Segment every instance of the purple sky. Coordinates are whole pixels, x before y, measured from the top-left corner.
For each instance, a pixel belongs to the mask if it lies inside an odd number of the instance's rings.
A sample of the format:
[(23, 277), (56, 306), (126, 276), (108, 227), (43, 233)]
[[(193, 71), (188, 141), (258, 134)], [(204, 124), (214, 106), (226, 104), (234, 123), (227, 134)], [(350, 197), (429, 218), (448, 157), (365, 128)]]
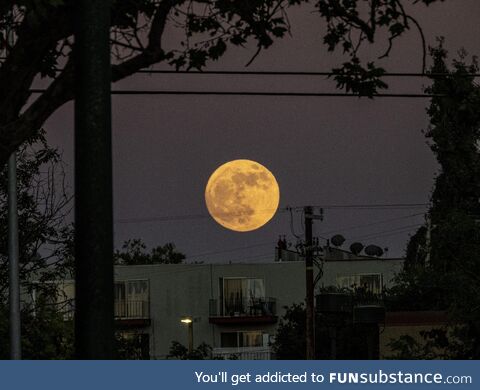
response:
[[(165, 96), (114, 96), (113, 101), (113, 127), (115, 239), (117, 247), (127, 238), (143, 238), (149, 246), (173, 242), (193, 260), (218, 262), (229, 261), (271, 261), (278, 234), (285, 234), (292, 239), (289, 213), (280, 213), (265, 227), (249, 233), (237, 233), (226, 230), (210, 218), (198, 217), (207, 213), (204, 200), (204, 189), (209, 176), (221, 163), (240, 158), (256, 160), (272, 171), (279, 182), (281, 194), (280, 206), (416, 203), (428, 202), (437, 166), (422, 134), (429, 122), (425, 112), (428, 99), (379, 98), (375, 100), (344, 98)], [(356, 239), (388, 247), (390, 256), (402, 256), (408, 236), (423, 219), (423, 209), (383, 210), (326, 209), (324, 221), (314, 223), (314, 234), (331, 237), (335, 231), (343, 233), (349, 243)], [(292, 37), (284, 38), (257, 58), (248, 70), (311, 71), (327, 71), (343, 60), (326, 52), (321, 36), (324, 27), (318, 17), (304, 7), (291, 12)], [(292, 91), (334, 92), (334, 83), (321, 77), (176, 75), (138, 75), (117, 84), (114, 88), (210, 90)], [(472, 54), (480, 54), (480, 2), (476, 0), (448, 1), (429, 7), (417, 6), (415, 14), (423, 27), (429, 43), (434, 44), (435, 36), (443, 35), (452, 53), (462, 47)], [(50, 143), (63, 150), (70, 182), (73, 183), (73, 121), (72, 104), (68, 104), (51, 117), (46, 126)], [(397, 42), (385, 66), (390, 72), (419, 72), (421, 68), (421, 42), (414, 30)], [(206, 70), (241, 70), (254, 51), (236, 48)], [(420, 93), (425, 79), (389, 79), (391, 93)], [(386, 46), (382, 41), (377, 47), (365, 49), (364, 54), (373, 56)], [(301, 234), (301, 213), (294, 213), (294, 230)], [(169, 32), (165, 40), (167, 45), (175, 45), (177, 34)], [(185, 219), (163, 220), (171, 216), (193, 216)], [(158, 219), (150, 222), (133, 222), (138, 219)]]

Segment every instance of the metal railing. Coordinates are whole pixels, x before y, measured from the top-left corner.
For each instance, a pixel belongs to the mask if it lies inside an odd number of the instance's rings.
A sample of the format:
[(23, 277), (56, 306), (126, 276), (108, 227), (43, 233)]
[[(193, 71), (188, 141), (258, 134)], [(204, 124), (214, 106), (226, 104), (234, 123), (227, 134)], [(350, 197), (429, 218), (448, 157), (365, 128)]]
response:
[(149, 300), (116, 300), (114, 303), (114, 312), (115, 318), (122, 319), (146, 319), (150, 317), (149, 310)]
[(213, 357), (216, 358), (228, 360), (270, 360), (274, 357), (272, 351), (270, 347), (239, 347), (237, 348), (234, 347), (230, 348), (214, 348), (212, 352)]
[(275, 261), (281, 262), (285, 262), (305, 261), (305, 256), (300, 253), (287, 249), (281, 249), (277, 248), (275, 248)]
[(216, 299), (210, 299), (209, 306), (209, 312), (211, 317), (218, 316), (228, 317), (239, 316), (276, 316), (276, 299), (269, 297), (256, 298), (252, 297), (253, 298), (231, 299), (218, 300)]

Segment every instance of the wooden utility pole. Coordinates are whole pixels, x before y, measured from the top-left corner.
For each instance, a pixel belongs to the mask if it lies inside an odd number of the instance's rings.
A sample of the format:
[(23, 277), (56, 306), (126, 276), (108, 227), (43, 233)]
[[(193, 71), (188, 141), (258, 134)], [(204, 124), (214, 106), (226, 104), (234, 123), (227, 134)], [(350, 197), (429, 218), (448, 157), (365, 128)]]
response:
[(76, 287), (75, 338), (76, 358), (81, 359), (114, 359), (114, 328), (113, 241), (112, 168), (111, 133), (111, 105), (110, 88), (111, 80), (110, 47), (110, 22), (111, 0), (75, 0), (75, 44), (74, 48), (75, 64), (75, 273)]
[(304, 206), (305, 230), (305, 254), (306, 276), (306, 358), (309, 360), (315, 359), (315, 327), (314, 290), (313, 254), (312, 240), (313, 208), (310, 206)]

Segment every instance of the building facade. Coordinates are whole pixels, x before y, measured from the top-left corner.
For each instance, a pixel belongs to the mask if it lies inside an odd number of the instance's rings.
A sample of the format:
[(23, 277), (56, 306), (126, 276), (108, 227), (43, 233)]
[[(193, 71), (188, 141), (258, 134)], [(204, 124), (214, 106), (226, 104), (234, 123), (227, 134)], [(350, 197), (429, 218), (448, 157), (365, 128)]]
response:
[[(174, 340), (187, 346), (192, 336), (194, 346), (205, 343), (212, 347), (214, 356), (223, 358), (252, 359), (273, 359), (270, 344), (274, 337), (279, 320), (285, 313), (285, 307), (305, 301), (305, 263), (301, 261), (279, 261), (270, 263), (222, 264), (170, 264), (123, 266), (115, 266), (115, 315), (118, 328), (126, 338), (135, 339), (141, 350), (139, 358), (165, 359)], [(323, 262), (323, 274), (316, 284), (316, 288), (332, 286), (343, 287), (362, 286), (376, 293), (391, 285), (394, 275), (400, 270), (403, 263), (403, 259), (347, 258), (338, 254)], [(73, 293), (73, 282), (65, 281), (65, 288), (69, 296)], [(190, 325), (181, 320), (192, 320)], [(188, 326), (192, 326), (190, 334)]]

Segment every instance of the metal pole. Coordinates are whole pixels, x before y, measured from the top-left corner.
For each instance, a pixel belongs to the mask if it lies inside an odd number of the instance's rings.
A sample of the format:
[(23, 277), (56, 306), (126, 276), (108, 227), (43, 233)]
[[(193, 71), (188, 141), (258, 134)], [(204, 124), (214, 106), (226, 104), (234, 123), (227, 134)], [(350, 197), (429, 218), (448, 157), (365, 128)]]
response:
[(20, 306), (20, 292), (19, 269), (19, 255), (18, 232), (17, 190), (16, 163), (16, 155), (14, 151), (9, 157), (8, 164), (8, 242), (9, 264), (9, 301), (10, 323), (10, 355), (12, 360), (17, 360), (21, 359), (21, 329)]
[(193, 344), (194, 346), (193, 339), (193, 318), (192, 320), (189, 324), (188, 322), (188, 348), (189, 354), (192, 354), (193, 352)]
[(114, 293), (113, 270), (113, 213), (112, 190), (111, 110), (111, 98), (110, 93), (111, 75), (110, 52), (110, 22), (111, 0), (76, 0), (75, 5), (75, 45), (74, 49), (75, 63), (75, 268), (76, 290), (75, 337), (76, 357), (80, 359), (114, 359)]
[[(17, 181), (16, 164), (16, 151), (9, 156), (8, 163), (8, 246), (9, 268), (9, 312), (10, 356), (12, 360), (17, 360), (21, 359), (21, 328), (20, 305), (19, 256), (18, 229)], [(12, 23), (12, 27), (8, 32), (7, 41), (11, 48), (15, 43), (13, 27), (14, 16), (12, 11), (11, 17)]]
[(305, 247), (306, 283), (306, 359), (310, 360), (315, 359), (315, 336), (314, 319), (315, 315), (314, 310), (314, 283), (313, 260), (312, 235), (313, 213), (313, 208), (310, 206), (304, 206), (305, 224)]

